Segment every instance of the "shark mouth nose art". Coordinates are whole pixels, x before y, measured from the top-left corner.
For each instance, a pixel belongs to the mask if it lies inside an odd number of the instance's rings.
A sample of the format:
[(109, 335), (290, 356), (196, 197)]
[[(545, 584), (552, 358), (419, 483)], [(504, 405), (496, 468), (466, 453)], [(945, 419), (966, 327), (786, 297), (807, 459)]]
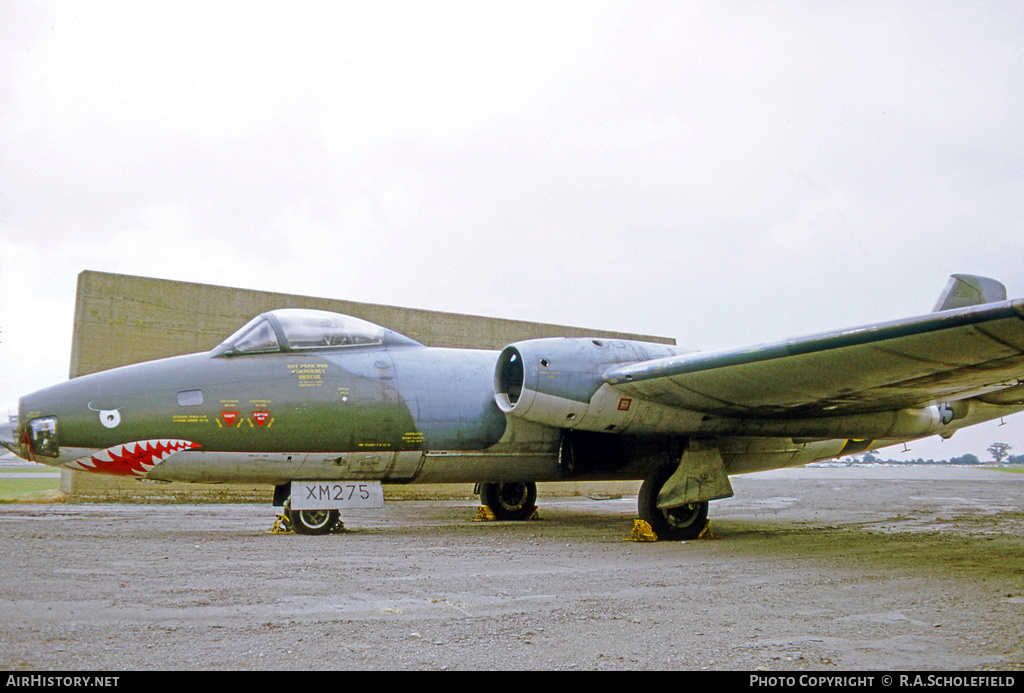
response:
[(155, 466), (177, 452), (199, 448), (200, 445), (191, 441), (178, 439), (151, 439), (117, 445), (68, 463), (63, 466), (69, 469), (133, 477), (143, 477)]

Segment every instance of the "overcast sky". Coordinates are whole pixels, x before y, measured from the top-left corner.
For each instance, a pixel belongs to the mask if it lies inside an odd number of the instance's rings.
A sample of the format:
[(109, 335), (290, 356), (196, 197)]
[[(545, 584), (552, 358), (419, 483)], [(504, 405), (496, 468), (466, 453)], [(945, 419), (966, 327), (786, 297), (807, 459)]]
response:
[[(0, 5), (0, 398), (5, 400), (67, 378), (77, 274), (86, 269), (351, 300), (665, 335), (697, 350), (738, 346), (929, 312), (951, 272), (973, 272), (1003, 280), (1012, 298), (1024, 295), (1024, 2), (821, 2), (477, 2), (114, 2), (1, 0)], [(950, 456), (1005, 440), (1024, 455), (1024, 414), (1004, 426), (913, 447), (912, 456)]]

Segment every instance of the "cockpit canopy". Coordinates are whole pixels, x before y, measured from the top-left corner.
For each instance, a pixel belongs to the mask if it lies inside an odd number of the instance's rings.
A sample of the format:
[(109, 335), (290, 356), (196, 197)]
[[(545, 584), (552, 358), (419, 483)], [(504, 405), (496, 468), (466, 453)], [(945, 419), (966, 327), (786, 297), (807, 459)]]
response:
[(214, 349), (214, 355), (219, 356), (342, 348), (357, 346), (378, 345), (398, 341), (411, 344), (415, 342), (384, 328), (361, 319), (332, 312), (307, 309), (279, 309), (259, 315), (229, 337)]

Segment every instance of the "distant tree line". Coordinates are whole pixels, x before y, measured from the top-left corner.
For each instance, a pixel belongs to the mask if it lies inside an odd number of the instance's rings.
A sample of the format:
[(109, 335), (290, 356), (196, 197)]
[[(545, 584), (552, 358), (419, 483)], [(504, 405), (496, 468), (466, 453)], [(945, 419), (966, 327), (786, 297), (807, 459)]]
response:
[(976, 455), (969, 453), (954, 458), (937, 460), (920, 458), (914, 459), (883, 459), (871, 451), (851, 456), (842, 460), (850, 464), (894, 464), (923, 465), (940, 464), (963, 465), (979, 465), (988, 463), (1018, 465), (1024, 465), (1024, 455), (1009, 455), (1010, 445), (1003, 443), (994, 443), (986, 449), (993, 459), (985, 461), (979, 459)]

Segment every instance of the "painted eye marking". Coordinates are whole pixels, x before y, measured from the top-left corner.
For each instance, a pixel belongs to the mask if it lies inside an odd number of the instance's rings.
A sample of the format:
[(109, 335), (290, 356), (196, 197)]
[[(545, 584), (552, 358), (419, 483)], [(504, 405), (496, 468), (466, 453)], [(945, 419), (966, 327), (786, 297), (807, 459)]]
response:
[(100, 423), (107, 428), (116, 428), (120, 423), (121, 419), (120, 414), (118, 409), (108, 410), (103, 410), (92, 407), (91, 402), (87, 405), (90, 411), (98, 412)]

